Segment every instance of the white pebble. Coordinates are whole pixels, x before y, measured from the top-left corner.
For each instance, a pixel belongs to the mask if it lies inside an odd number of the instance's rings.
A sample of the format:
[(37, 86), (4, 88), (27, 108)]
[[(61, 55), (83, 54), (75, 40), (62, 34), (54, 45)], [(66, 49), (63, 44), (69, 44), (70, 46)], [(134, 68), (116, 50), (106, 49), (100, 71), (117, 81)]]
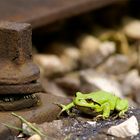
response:
[(96, 123), (98, 122), (94, 121), (87, 121), (87, 123), (93, 126), (96, 126)]
[(33, 135), (29, 138), (26, 140), (41, 140), (41, 137), (39, 135), (35, 134)]
[(128, 120), (127, 120), (120, 124), (116, 126), (112, 126), (109, 128), (107, 133), (114, 136), (124, 138), (137, 135), (139, 133), (139, 129), (138, 122), (135, 116), (130, 117)]

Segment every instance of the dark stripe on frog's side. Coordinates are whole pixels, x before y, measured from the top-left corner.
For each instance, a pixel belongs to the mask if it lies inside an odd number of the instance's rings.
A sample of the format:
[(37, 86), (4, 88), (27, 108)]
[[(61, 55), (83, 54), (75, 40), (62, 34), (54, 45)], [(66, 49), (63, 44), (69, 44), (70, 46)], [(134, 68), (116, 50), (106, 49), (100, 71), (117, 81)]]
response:
[(92, 99), (93, 98), (87, 98), (89, 99), (84, 99), (88, 102), (86, 103), (91, 103), (96, 104), (100, 106), (102, 106), (97, 102)]
[(111, 106), (111, 110), (114, 110), (116, 103), (117, 99), (116, 101), (117, 97), (118, 99), (120, 98), (110, 93), (103, 91), (105, 92), (101, 91), (98, 91), (96, 92), (85, 94), (82, 95), (85, 96), (87, 98), (91, 98), (91, 93), (92, 95), (93, 102), (94, 100), (96, 103), (103, 104), (109, 101), (111, 102), (108, 102), (112, 104), (109, 106)]

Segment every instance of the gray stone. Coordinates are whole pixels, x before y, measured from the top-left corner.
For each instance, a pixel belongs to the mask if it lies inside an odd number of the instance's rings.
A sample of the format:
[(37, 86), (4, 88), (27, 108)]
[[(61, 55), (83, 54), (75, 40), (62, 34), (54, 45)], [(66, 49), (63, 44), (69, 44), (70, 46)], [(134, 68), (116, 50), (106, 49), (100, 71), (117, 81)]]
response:
[(105, 72), (109, 74), (113, 74), (115, 75), (122, 74), (129, 71), (129, 70), (132, 66), (132, 63), (130, 58), (124, 55), (119, 54), (115, 54), (117, 55), (114, 55), (108, 58), (103, 64), (99, 65), (100, 66), (96, 69), (99, 71)]
[(132, 97), (139, 105), (140, 103), (140, 93), (139, 95), (140, 91), (140, 77), (138, 73), (138, 70), (135, 70), (135, 69), (127, 73), (122, 83), (122, 87), (124, 95), (128, 95)]

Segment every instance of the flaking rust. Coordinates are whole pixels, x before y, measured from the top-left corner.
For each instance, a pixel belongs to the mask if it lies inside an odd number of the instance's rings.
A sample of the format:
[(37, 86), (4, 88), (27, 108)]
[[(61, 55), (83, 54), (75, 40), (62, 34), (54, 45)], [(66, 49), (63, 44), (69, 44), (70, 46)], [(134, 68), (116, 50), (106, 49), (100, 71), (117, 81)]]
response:
[(40, 85), (37, 81), (38, 78), (40, 73), (38, 68), (32, 61), (32, 52), (31, 33), (32, 35), (31, 29), (31, 25), (26, 23), (4, 22), (0, 22), (0, 110), (16, 110), (25, 108), (33, 106), (37, 104), (39, 100), (39, 98), (33, 93), (39, 92), (41, 91), (41, 87)]

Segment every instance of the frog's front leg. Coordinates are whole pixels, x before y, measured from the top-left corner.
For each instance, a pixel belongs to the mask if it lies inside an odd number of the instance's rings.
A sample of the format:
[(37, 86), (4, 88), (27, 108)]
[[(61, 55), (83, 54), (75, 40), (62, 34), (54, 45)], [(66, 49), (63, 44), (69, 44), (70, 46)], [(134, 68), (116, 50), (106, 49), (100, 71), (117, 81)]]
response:
[(98, 108), (97, 112), (102, 112), (102, 114), (97, 116), (96, 119), (100, 118), (105, 119), (109, 118), (110, 114), (110, 104), (107, 102), (103, 104), (99, 107), (101, 108)]
[(72, 102), (67, 105), (60, 104), (58, 105), (62, 108), (59, 114), (58, 113), (58, 118), (65, 110), (69, 116), (70, 112), (69, 110), (73, 107), (74, 107), (74, 103)]

